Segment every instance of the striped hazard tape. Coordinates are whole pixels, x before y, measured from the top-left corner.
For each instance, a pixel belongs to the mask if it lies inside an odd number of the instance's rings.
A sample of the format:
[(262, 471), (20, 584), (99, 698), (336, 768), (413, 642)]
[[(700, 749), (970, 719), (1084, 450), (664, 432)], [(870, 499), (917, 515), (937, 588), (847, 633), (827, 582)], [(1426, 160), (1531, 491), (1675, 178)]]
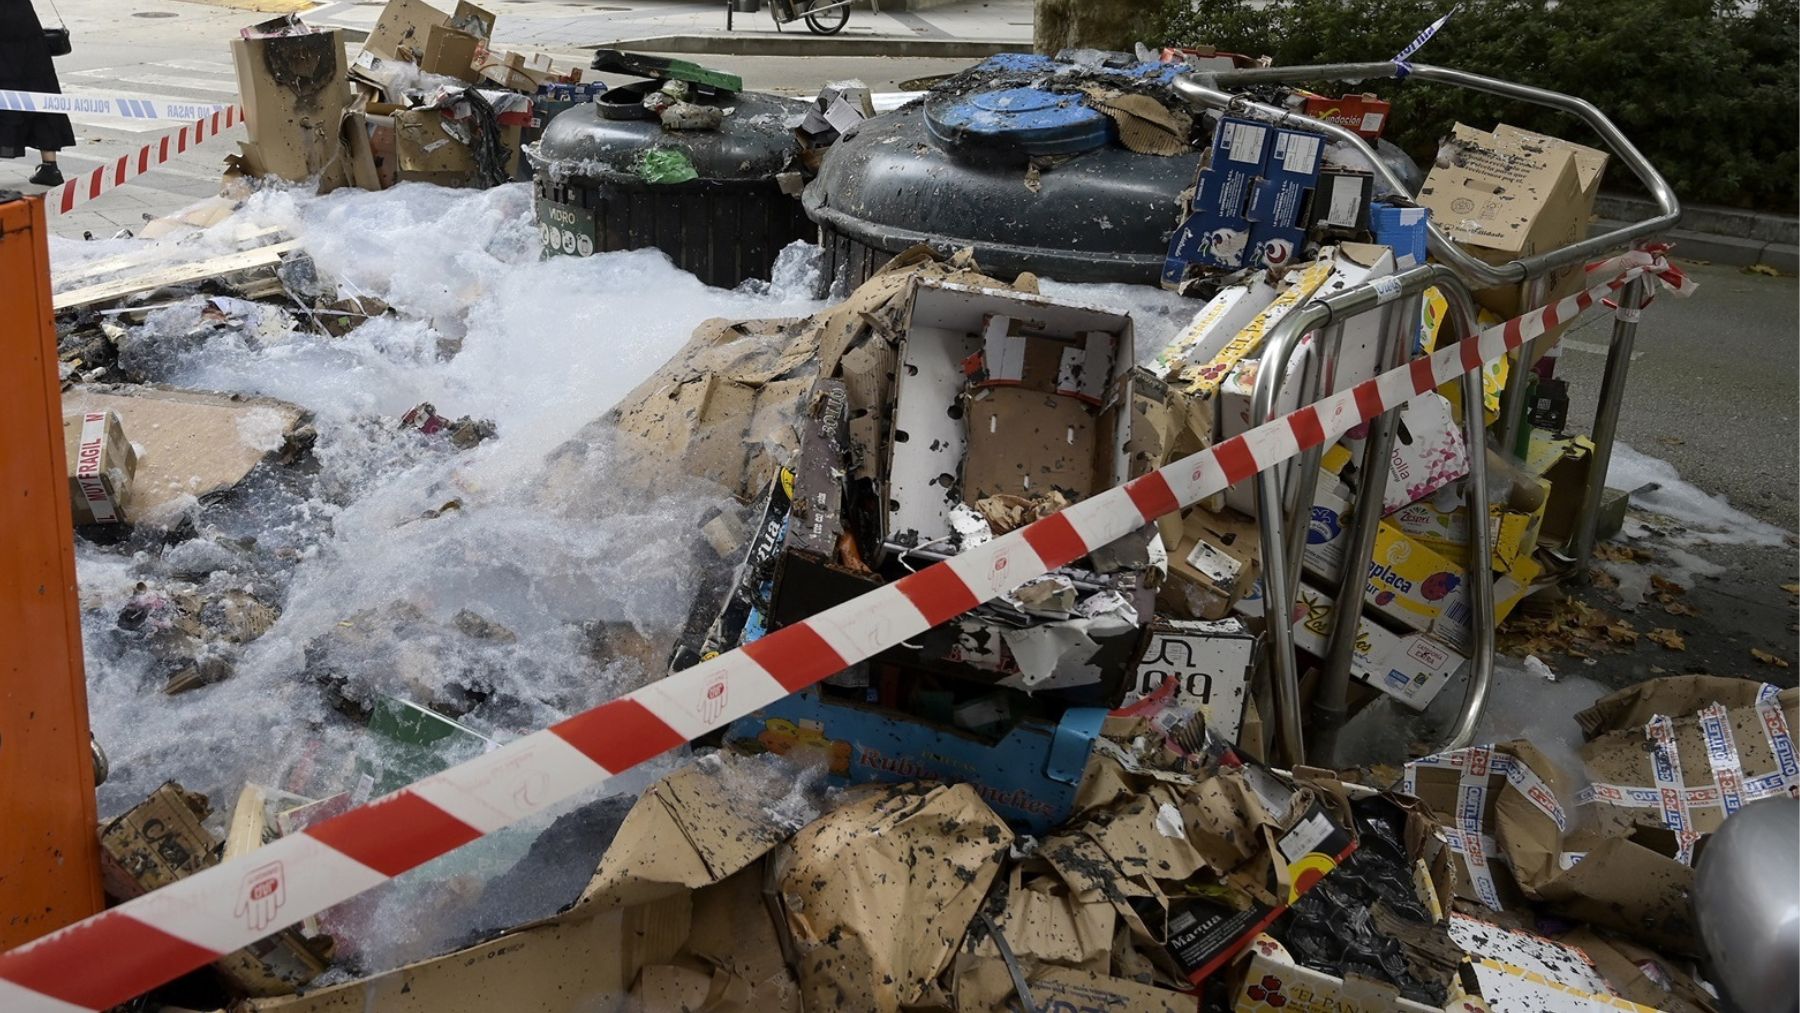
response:
[(100, 117), (148, 120), (164, 119), (174, 122), (190, 121), (227, 108), (229, 104), (172, 99), (145, 95), (100, 95), (61, 93), (50, 93), (0, 89), (0, 110), (68, 115), (71, 119), (83, 120)]
[(44, 194), (47, 209), (54, 214), (67, 214), (79, 203), (92, 200), (136, 177), (144, 174), (174, 157), (234, 126), (243, 116), (237, 106), (225, 106), (217, 109), (193, 122), (142, 147), (134, 154), (119, 156), (112, 164), (104, 165), (81, 175)]
[(105, 1010), (476, 839), (529, 816), (915, 636), (1056, 567), (1064, 566), (1170, 512), (1209, 496), (1432, 390), (1576, 316), (1635, 277), (1651, 274), (1681, 293), (1694, 286), (1661, 258), (1635, 251), (1608, 262), (1597, 286), (1469, 338), (889, 584), (345, 813), (0, 955), (0, 1009), (33, 1013)]

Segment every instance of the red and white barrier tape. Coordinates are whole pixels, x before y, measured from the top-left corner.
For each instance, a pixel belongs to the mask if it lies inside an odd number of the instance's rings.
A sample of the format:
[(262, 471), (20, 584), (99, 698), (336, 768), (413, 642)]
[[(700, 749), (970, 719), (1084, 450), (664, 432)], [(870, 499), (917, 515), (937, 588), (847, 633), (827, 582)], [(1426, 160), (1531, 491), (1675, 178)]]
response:
[(30, 1013), (107, 1009), (472, 841), (524, 818), (915, 636), (1054, 568), (1068, 564), (1162, 516), (1227, 488), (1427, 392), (1571, 319), (1639, 275), (1652, 274), (1683, 295), (1694, 286), (1660, 258), (1633, 252), (1607, 262), (1595, 275), (1612, 280), (1447, 347), (885, 586), (345, 813), (0, 955), (0, 1009)]
[(187, 150), (234, 126), (242, 117), (242, 111), (234, 105), (220, 109), (142, 147), (133, 155), (120, 156), (114, 163), (94, 169), (44, 194), (47, 209), (54, 214), (69, 213), (79, 202), (91, 200), (137, 176), (143, 175)]

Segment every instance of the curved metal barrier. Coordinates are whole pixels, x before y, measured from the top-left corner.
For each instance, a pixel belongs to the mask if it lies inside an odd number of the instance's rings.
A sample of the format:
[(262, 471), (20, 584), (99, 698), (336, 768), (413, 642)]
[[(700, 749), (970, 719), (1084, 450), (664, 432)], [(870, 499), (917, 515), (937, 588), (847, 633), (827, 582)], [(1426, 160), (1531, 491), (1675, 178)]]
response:
[[(1497, 265), (1477, 259), (1452, 242), (1436, 224), (1428, 221), (1428, 248), (1437, 263), (1415, 267), (1388, 278), (1307, 302), (1285, 316), (1265, 340), (1252, 406), (1252, 425), (1269, 420), (1303, 336), (1315, 333), (1319, 353), (1307, 357), (1300, 383), (1302, 404), (1332, 391), (1342, 323), (1353, 316), (1380, 310), (1385, 341), (1377, 371), (1405, 362), (1410, 321), (1417, 321), (1421, 293), (1434, 286), (1446, 299), (1457, 338), (1478, 331), (1472, 290), (1524, 283), (1528, 308), (1544, 304), (1549, 273), (1666, 232), (1680, 222), (1681, 206), (1667, 182), (1606, 116), (1584, 99), (1457, 70), (1411, 63), (1404, 72), (1392, 62), (1239, 69), (1184, 75), (1174, 87), (1191, 105), (1311, 131), (1356, 149), (1391, 191), (1407, 190), (1367, 141), (1350, 129), (1232, 92), (1229, 87), (1396, 77), (1466, 88), (1567, 112), (1587, 123), (1654, 196), (1660, 214), (1562, 247)], [(1339, 609), (1309, 724), (1318, 747), (1309, 758), (1301, 714), (1298, 665), (1291, 626), (1284, 621), (1267, 623), (1283, 762), (1333, 764), (1337, 734), (1344, 723), (1359, 612)], [(1317, 449), (1255, 476), (1263, 559), (1265, 616), (1290, 615), (1322, 451)], [(1649, 289), (1640, 277), (1622, 290), (1594, 421), (1591, 471), (1569, 553), (1573, 575), (1584, 576), (1593, 548), (1598, 515), (1634, 342), (1637, 314)], [(1473, 600), (1470, 671), (1464, 700), (1444, 750), (1470, 744), (1492, 682), (1495, 631), (1490, 526), (1472, 523), (1467, 563)], [(1460, 380), (1470, 467), (1464, 488), (1467, 503), (1488, 502), (1481, 371), (1465, 372)], [(1373, 421), (1364, 449), (1360, 500), (1373, 503), (1382, 497), (1396, 429), (1393, 411)], [(1496, 434), (1500, 447), (1511, 448), (1523, 417), (1525, 348), (1512, 353)], [(1346, 560), (1370, 559), (1380, 511), (1356, 510)], [(1337, 602), (1361, 601), (1366, 573), (1355, 565), (1345, 565)]]

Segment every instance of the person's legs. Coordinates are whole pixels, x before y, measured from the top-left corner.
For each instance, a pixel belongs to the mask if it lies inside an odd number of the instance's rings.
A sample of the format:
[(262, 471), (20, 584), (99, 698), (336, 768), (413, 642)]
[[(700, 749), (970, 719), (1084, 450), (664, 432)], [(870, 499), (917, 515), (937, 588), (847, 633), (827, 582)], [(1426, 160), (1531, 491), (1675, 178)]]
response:
[(57, 151), (53, 149), (42, 149), (40, 153), (43, 158), (38, 170), (28, 179), (33, 185), (54, 186), (64, 183), (64, 178), (57, 163)]

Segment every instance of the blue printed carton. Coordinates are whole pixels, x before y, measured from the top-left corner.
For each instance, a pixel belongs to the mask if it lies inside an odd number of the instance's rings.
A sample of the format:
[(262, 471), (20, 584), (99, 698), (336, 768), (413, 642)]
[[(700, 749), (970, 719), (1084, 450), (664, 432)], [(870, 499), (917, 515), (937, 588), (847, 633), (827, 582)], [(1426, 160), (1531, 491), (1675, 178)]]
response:
[(1251, 224), (1248, 255), (1253, 265), (1280, 268), (1301, 258), (1307, 237), (1306, 226), (1310, 202), (1318, 183), (1322, 159), (1323, 138), (1319, 135), (1294, 130), (1278, 129), (1273, 131), (1271, 148), (1260, 178), (1254, 186), (1247, 216)]
[(1275, 127), (1255, 121), (1226, 117), (1218, 124), (1209, 158), (1199, 175), (1191, 213), (1171, 238), (1163, 275), (1164, 286), (1178, 286), (1190, 266), (1197, 265), (1228, 271), (1246, 267), (1251, 234), (1248, 212), (1251, 195), (1264, 166)]
[(999, 816), (1018, 829), (1041, 835), (1065, 821), (1072, 810), (1092, 747), (1107, 713), (1104, 708), (1069, 708), (1058, 723), (1025, 717), (996, 740), (867, 705), (825, 697), (815, 688), (788, 696), (733, 723), (726, 732), (726, 743), (791, 756), (814, 755), (828, 764), (831, 778), (839, 783), (900, 782), (923, 779), (970, 783)]

